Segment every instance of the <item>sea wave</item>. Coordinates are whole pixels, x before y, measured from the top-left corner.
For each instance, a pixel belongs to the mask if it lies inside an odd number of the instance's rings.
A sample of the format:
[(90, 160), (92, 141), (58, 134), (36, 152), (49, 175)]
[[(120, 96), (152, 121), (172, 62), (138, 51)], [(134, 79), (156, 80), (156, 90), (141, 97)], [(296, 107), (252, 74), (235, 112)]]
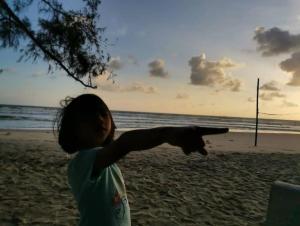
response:
[[(136, 112), (120, 111), (112, 111), (112, 114), (117, 127), (120, 130), (126, 130), (139, 129), (163, 126), (183, 126), (194, 125), (212, 127), (228, 127), (232, 131), (246, 131), (244, 132), (254, 131), (255, 127), (255, 119), (251, 118), (226, 117), (214, 116), (205, 116), (187, 115), (158, 113)], [(0, 105), (0, 129), (24, 129), (28, 128), (33, 129), (52, 129), (54, 120), (59, 109), (60, 108), (42, 107)], [(300, 121), (266, 119), (265, 119), (259, 119), (259, 129), (260, 131), (292, 133), (300, 133)]]

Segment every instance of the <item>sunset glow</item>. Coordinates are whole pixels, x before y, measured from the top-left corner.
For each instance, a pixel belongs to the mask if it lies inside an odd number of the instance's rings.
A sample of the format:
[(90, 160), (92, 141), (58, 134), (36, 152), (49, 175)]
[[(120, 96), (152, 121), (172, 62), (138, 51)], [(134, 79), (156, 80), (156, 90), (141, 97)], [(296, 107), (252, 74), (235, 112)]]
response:
[[(157, 112), (244, 117), (255, 117), (256, 79), (260, 76), (261, 82), (260, 109), (262, 113), (271, 113), (260, 116), (267, 118), (292, 119), (300, 120), (300, 104), (299, 100), (300, 80), (299, 54), (300, 36), (299, 4), (296, 0), (284, 1), (178, 1), (139, 1), (103, 0), (101, 7), (102, 16), (99, 23), (107, 28), (105, 33), (111, 44), (106, 49), (112, 56), (110, 64), (117, 76), (107, 81), (105, 75), (95, 81), (98, 85), (98, 90), (86, 89), (66, 76), (60, 71), (56, 71), (52, 74), (47, 74), (47, 65), (41, 61), (35, 64), (28, 62), (16, 63), (20, 54), (10, 49), (0, 49), (0, 104), (36, 105), (45, 106), (58, 106), (60, 100), (67, 96), (76, 96), (81, 93), (90, 92), (99, 94), (113, 110), (123, 110), (149, 112)], [(79, 3), (64, 1), (67, 7), (80, 7)], [(33, 16), (37, 13), (32, 9)], [(289, 45), (289, 39), (294, 41)]]

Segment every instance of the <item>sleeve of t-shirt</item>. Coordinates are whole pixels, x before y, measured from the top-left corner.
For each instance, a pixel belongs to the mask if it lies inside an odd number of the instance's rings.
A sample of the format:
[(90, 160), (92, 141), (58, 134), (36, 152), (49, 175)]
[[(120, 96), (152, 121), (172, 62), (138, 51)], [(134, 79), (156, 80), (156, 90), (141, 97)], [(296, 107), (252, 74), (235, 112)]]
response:
[(92, 176), (94, 162), (96, 158), (97, 152), (102, 148), (96, 148), (88, 150), (80, 151), (74, 159), (72, 159), (69, 165), (68, 172), (69, 182), (72, 188), (76, 193), (81, 191), (84, 187), (85, 186), (92, 183), (96, 183), (100, 179), (102, 174), (103, 174), (104, 169), (95, 176)]

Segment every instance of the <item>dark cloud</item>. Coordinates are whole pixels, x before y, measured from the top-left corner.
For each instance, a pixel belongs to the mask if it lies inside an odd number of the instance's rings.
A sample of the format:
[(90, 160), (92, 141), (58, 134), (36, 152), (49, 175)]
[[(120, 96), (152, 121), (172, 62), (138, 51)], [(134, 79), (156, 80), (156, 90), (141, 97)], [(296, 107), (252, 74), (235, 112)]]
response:
[(165, 62), (161, 59), (155, 59), (155, 60), (151, 62), (148, 64), (149, 68), (149, 70), (150, 76), (163, 78), (167, 78), (168, 77), (168, 73), (165, 68)]
[[(284, 98), (287, 96), (281, 92), (279, 86), (278, 88), (279, 83), (273, 80), (272, 81), (265, 83), (259, 88), (265, 92), (261, 93), (259, 97), (264, 101), (274, 101), (272, 100), (280, 98)], [(284, 99), (283, 101), (285, 101)]]
[(287, 59), (281, 62), (279, 65), (282, 70), (288, 72), (292, 74), (292, 79), (286, 84), (293, 86), (300, 86), (300, 68), (299, 64), (300, 60), (300, 35), (298, 34), (294, 35), (289, 33), (289, 31), (285, 31), (280, 29), (276, 27), (266, 30), (261, 27), (256, 29), (254, 37), (258, 45), (257, 50), (262, 53), (263, 56), (268, 56), (277, 55), (283, 53), (292, 53), (292, 55)]
[(278, 83), (275, 81), (271, 81), (269, 82), (268, 82), (264, 84), (260, 87), (261, 90), (270, 91), (279, 91), (280, 89), (278, 87)]
[(257, 43), (258, 45), (257, 50), (262, 53), (263, 56), (268, 56), (277, 55), (283, 53), (287, 53), (299, 48), (300, 46), (300, 35), (294, 35), (289, 33), (289, 31), (285, 31), (280, 29), (281, 28), (274, 27), (268, 30), (264, 30), (266, 29), (262, 27), (260, 27), (255, 30), (255, 34), (253, 38)]
[(275, 91), (276, 92), (265, 92), (260, 95), (260, 98), (265, 101), (271, 101), (275, 99), (273, 98), (283, 98), (287, 96), (279, 92)]
[(224, 71), (227, 69), (237, 67), (238, 65), (228, 58), (224, 58), (216, 62), (207, 60), (205, 54), (201, 54), (200, 56), (192, 57), (189, 61), (189, 65), (191, 68), (191, 73), (190, 77), (192, 85), (213, 86), (211, 87), (220, 86), (227, 89), (233, 91), (240, 91), (241, 81), (233, 78)]
[(287, 84), (293, 86), (300, 86), (300, 52), (296, 52), (292, 54), (291, 57), (285, 60), (280, 63), (280, 68), (284, 71), (288, 72), (292, 74), (292, 78), (291, 79)]

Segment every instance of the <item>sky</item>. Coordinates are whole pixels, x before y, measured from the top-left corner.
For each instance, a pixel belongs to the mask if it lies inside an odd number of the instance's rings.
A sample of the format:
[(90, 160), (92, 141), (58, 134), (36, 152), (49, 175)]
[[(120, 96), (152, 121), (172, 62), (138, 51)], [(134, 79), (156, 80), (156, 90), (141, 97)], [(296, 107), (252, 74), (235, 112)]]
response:
[[(41, 106), (59, 106), (59, 101), (68, 96), (75, 96), (85, 93), (96, 93), (114, 110), (123, 110), (149, 112), (156, 112), (243, 117), (255, 117), (256, 81), (260, 77), (260, 109), (261, 117), (300, 120), (300, 54), (300, 2), (296, 0), (281, 1), (277, 0), (255, 0), (251, 1), (229, 0), (155, 0), (151, 1), (141, 0), (103, 0), (99, 10), (101, 15), (99, 25), (106, 27), (105, 35), (111, 43), (105, 49), (111, 56), (110, 67), (116, 75), (113, 80), (107, 80), (107, 75), (102, 75), (94, 82), (99, 86), (96, 90), (85, 88), (58, 70), (51, 74), (47, 73), (48, 66), (43, 60), (33, 64), (29, 61), (18, 63), (19, 53), (11, 49), (0, 49), (0, 104), (36, 105)], [(80, 8), (82, 3), (78, 0), (63, 2), (68, 7)], [(28, 12), (34, 19), (37, 13), (29, 8)]]

